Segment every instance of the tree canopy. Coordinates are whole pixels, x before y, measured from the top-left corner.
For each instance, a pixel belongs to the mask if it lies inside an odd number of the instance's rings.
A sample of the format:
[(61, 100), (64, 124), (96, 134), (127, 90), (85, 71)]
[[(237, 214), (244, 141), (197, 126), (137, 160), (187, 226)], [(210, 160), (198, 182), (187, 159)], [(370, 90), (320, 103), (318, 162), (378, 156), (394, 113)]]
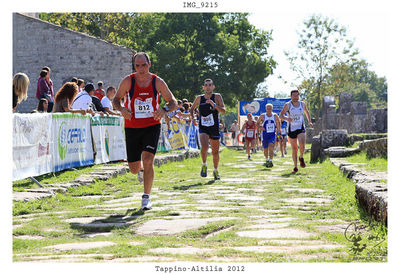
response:
[(366, 101), (370, 107), (386, 106), (387, 98), (387, 86), (385, 78), (380, 78), (373, 72), (368, 69), (369, 65), (366, 61), (359, 58), (359, 53), (358, 49), (354, 47), (354, 41), (348, 38), (346, 28), (340, 25), (332, 19), (319, 15), (313, 15), (303, 22), (302, 28), (298, 33), (299, 37), (297, 51), (285, 52), (293, 71), (297, 73), (299, 88), (303, 90), (304, 95), (310, 106), (312, 113), (317, 117), (321, 116), (322, 102), (322, 97), (328, 95), (338, 97), (340, 93), (345, 92), (353, 93), (353, 99), (360, 101)]
[(246, 13), (41, 13), (40, 18), (44, 20), (118, 44), (126, 46), (136, 51), (144, 51), (149, 53), (152, 63), (152, 71), (164, 79), (177, 98), (186, 98), (192, 101), (196, 95), (202, 93), (202, 85), (205, 78), (212, 78), (216, 87), (215, 91), (223, 95), (225, 103), (232, 106), (239, 100), (248, 100), (255, 97), (258, 85), (264, 81), (272, 73), (276, 63), (268, 53), (269, 44), (272, 38), (271, 33), (256, 28), (250, 24)]

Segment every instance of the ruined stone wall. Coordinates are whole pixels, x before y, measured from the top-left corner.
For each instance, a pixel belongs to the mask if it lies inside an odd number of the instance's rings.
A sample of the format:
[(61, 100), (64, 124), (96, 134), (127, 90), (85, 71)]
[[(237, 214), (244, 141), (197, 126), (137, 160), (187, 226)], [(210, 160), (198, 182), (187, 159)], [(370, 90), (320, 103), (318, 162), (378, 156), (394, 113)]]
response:
[[(333, 129), (346, 129), (348, 133), (367, 133), (376, 132), (383, 133), (387, 132), (387, 109), (367, 109), (367, 102), (362, 102), (352, 101), (352, 93), (343, 93), (339, 95), (339, 103), (338, 114), (334, 102), (334, 98), (330, 96), (324, 97), (322, 118), (318, 120), (314, 123), (314, 128), (311, 136), (317, 136), (322, 130)], [(307, 141), (309, 144), (312, 140), (312, 138), (308, 138)]]
[(17, 108), (17, 112), (29, 112), (36, 108), (39, 101), (35, 98), (37, 81), (41, 68), (48, 65), (51, 69), (50, 77), (53, 81), (54, 89), (54, 94), (67, 81), (74, 77), (82, 78), (87, 82), (93, 82), (97, 88), (97, 81), (103, 81), (105, 88), (111, 86), (117, 87), (124, 76), (129, 75), (132, 71), (132, 50), (128, 48), (110, 43), (90, 36), (48, 23), (39, 19), (17, 13), (13, 13), (13, 74), (20, 72), (26, 73), (30, 79), (30, 83), (28, 91), (28, 99), (20, 104)]
[(361, 150), (366, 151), (367, 155), (367, 157), (371, 158), (378, 157), (387, 157), (387, 137), (383, 138), (381, 138), (373, 140), (368, 140), (361, 142), (359, 146)]

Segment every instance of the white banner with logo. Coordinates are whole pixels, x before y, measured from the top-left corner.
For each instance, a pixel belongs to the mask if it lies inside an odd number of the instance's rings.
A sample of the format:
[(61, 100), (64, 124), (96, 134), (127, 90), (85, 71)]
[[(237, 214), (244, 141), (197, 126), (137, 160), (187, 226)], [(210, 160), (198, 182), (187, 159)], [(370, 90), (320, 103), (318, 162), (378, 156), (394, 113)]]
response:
[(104, 163), (111, 161), (125, 160), (127, 159), (126, 152), (125, 138), (124, 125), (124, 118), (120, 116), (95, 116), (91, 118), (91, 123), (93, 139), (95, 144), (96, 151), (95, 164)]
[(53, 113), (51, 137), (54, 142), (52, 151), (53, 161), (53, 171), (57, 172), (69, 168), (90, 165), (94, 163), (93, 151), (90, 124), (90, 115), (84, 116), (80, 114), (66, 113)]
[(52, 114), (13, 114), (13, 180), (17, 180), (40, 175), (48, 173), (52, 171), (52, 165), (50, 149), (52, 145), (51, 132)]

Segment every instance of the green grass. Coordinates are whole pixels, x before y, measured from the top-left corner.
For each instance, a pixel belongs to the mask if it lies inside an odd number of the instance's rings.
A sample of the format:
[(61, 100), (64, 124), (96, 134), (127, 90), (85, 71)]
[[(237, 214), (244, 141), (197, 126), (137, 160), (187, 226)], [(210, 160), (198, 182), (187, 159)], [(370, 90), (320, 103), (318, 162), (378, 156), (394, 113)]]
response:
[[(260, 240), (256, 238), (239, 237), (236, 233), (255, 221), (257, 216), (270, 216), (264, 210), (282, 209), (285, 204), (280, 201), (285, 198), (318, 197), (318, 195), (285, 190), (288, 186), (295, 185), (299, 188), (314, 188), (323, 190), (323, 195), (333, 197), (331, 205), (321, 206), (311, 203), (307, 205), (312, 211), (301, 211), (304, 207), (288, 208), (281, 212), (284, 216), (296, 217), (291, 226), (310, 232), (318, 232), (316, 227), (325, 223), (316, 220), (325, 219), (340, 219), (347, 222), (356, 221), (361, 224), (368, 225), (369, 219), (359, 207), (354, 195), (354, 183), (343, 176), (339, 169), (328, 161), (316, 164), (307, 164), (309, 169), (302, 169), (295, 175), (290, 174), (292, 168), (291, 157), (281, 158), (276, 156), (274, 169), (267, 169), (260, 163), (265, 159), (261, 153), (257, 153), (253, 159), (259, 162), (251, 172), (245, 167), (249, 163), (243, 150), (225, 150), (221, 153), (220, 172), (222, 179), (245, 179), (251, 176), (260, 176), (251, 181), (234, 181), (223, 183), (199, 176), (201, 163), (200, 157), (155, 167), (155, 178), (153, 190), (159, 197), (152, 202), (155, 208), (164, 206), (160, 201), (170, 199), (184, 200), (183, 204), (192, 204), (183, 209), (198, 212), (199, 217), (232, 217), (230, 220), (212, 222), (202, 227), (171, 236), (140, 236), (134, 233), (139, 225), (154, 219), (179, 219), (180, 213), (173, 208), (158, 211), (140, 212), (137, 206), (129, 207), (129, 211), (115, 211), (100, 207), (90, 208), (86, 207), (95, 204), (102, 204), (109, 200), (130, 197), (135, 193), (143, 193), (143, 187), (139, 185), (135, 176), (129, 173), (104, 181), (97, 181), (91, 185), (68, 189), (67, 193), (33, 202), (13, 202), (14, 225), (23, 225), (13, 229), (13, 235), (36, 235), (46, 237), (40, 240), (25, 240), (13, 238), (14, 261), (24, 261), (23, 257), (15, 255), (22, 253), (58, 255), (71, 254), (111, 254), (116, 258), (162, 255), (178, 260), (205, 261), (213, 256), (220, 257), (243, 258), (253, 262), (277, 262), (298, 261), (285, 254), (245, 252), (233, 249), (234, 246), (256, 246)], [(329, 257), (329, 253), (320, 259), (312, 259), (308, 261), (327, 261), (340, 262), (363, 261), (385, 261), (387, 253), (387, 241), (375, 246), (368, 245), (363, 251), (353, 254), (348, 252), (356, 246), (339, 233), (319, 233), (313, 239), (342, 244), (346, 247), (334, 251), (346, 254)], [(110, 236), (98, 236), (93, 239), (82, 238), (80, 234), (91, 233), (64, 220), (75, 217), (103, 217), (107, 221), (135, 221), (134, 225), (121, 228), (106, 228), (103, 232), (112, 232)], [(54, 252), (42, 249), (46, 246), (63, 243), (92, 241), (113, 241), (118, 245), (95, 249), (65, 252)], [(217, 252), (192, 255), (169, 255), (150, 253), (148, 249), (160, 247), (185, 247), (213, 248)], [(240, 200), (210, 188), (219, 186), (227, 188), (243, 195), (257, 195), (263, 199), (256, 202), (256, 208), (250, 208)], [(220, 207), (227, 207), (222, 211), (196, 210), (198, 196), (202, 195), (201, 199), (216, 199)], [(375, 224), (367, 235), (362, 235), (362, 241), (368, 244), (372, 243), (372, 237), (383, 239), (387, 236), (387, 230)], [(77, 196), (99, 195), (112, 197), (82, 199)], [(212, 157), (208, 156), (208, 172), (212, 174)], [(316, 253), (324, 254), (325, 250), (303, 252), (312, 255)], [(57, 178), (47, 178), (48, 182), (59, 182), (61, 175)], [(37, 214), (26, 219), (21, 217), (22, 214)], [(139, 241), (141, 245), (130, 245), (131, 241)], [(99, 256), (91, 261), (101, 261), (103, 257)], [(49, 228), (54, 228), (62, 231), (45, 231)], [(62, 175), (65, 180), (74, 175)], [(309, 161), (309, 152), (304, 158)], [(216, 234), (210, 237), (211, 232)]]
[(360, 166), (360, 167), (365, 170), (370, 171), (387, 171), (388, 164), (387, 162), (387, 158), (368, 158), (366, 154), (366, 152), (361, 152), (359, 153), (345, 158), (345, 160), (351, 163), (362, 163), (367, 165), (365, 165)]

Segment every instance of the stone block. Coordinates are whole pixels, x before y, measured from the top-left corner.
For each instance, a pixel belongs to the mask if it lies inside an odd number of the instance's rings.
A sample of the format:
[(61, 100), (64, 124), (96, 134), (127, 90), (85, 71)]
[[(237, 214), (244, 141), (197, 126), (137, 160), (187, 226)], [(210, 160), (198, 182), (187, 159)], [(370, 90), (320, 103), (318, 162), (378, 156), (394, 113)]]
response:
[(360, 102), (354, 101), (356, 102), (351, 102), (351, 113), (354, 115), (366, 115), (367, 113), (367, 103), (365, 102)]
[(324, 96), (323, 100), (323, 104), (322, 108), (323, 116), (327, 113), (327, 111), (331, 105), (335, 105), (335, 100), (333, 96)]
[(312, 144), (312, 139), (314, 135), (314, 129), (312, 128), (306, 128), (306, 144)]
[(360, 152), (361, 150), (358, 148), (348, 148), (339, 146), (337, 147), (332, 147), (325, 149), (324, 150), (324, 154), (330, 157), (334, 157), (332, 158), (339, 157), (347, 157)]
[(346, 129), (340, 129), (336, 130), (323, 130), (321, 133), (321, 149), (325, 149), (334, 146), (343, 146), (348, 144), (348, 134)]
[(386, 108), (384, 109), (372, 109), (368, 110), (368, 120), (367, 118), (369, 132), (377, 132), (381, 133), (383, 132), (387, 132), (387, 110)]
[(359, 146), (361, 150), (366, 151), (367, 155), (367, 157), (371, 158), (378, 157), (382, 157), (387, 158), (387, 137), (383, 138), (381, 138), (373, 140), (368, 140), (361, 142)]
[(312, 141), (311, 150), (310, 163), (314, 163), (320, 160), (321, 144), (321, 139), (320, 135), (312, 137)]
[(351, 110), (352, 94), (350, 93), (341, 93), (339, 96), (339, 113), (344, 114), (349, 113)]

